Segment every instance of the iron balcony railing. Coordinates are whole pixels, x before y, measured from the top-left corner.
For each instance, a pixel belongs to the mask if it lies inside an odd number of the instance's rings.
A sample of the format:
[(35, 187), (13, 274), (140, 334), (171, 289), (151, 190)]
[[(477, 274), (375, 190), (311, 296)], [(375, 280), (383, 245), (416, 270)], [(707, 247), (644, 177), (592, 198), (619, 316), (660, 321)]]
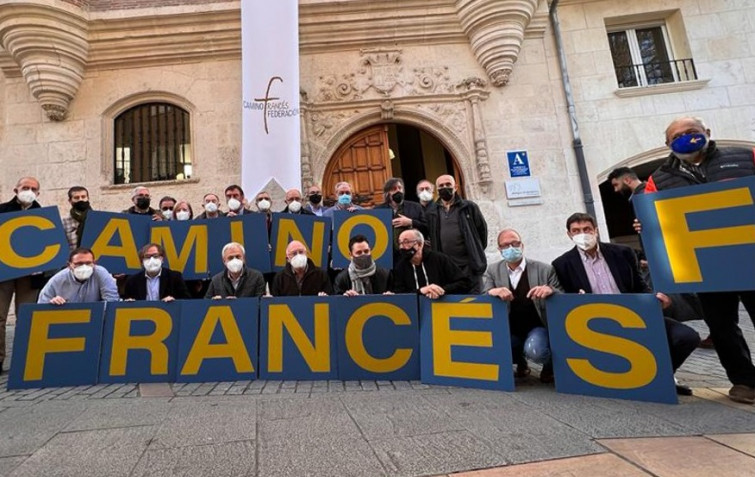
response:
[(633, 87), (645, 87), (659, 84), (697, 80), (697, 75), (693, 59), (689, 58), (660, 62), (650, 62), (642, 64), (615, 67), (615, 72), (620, 88)]

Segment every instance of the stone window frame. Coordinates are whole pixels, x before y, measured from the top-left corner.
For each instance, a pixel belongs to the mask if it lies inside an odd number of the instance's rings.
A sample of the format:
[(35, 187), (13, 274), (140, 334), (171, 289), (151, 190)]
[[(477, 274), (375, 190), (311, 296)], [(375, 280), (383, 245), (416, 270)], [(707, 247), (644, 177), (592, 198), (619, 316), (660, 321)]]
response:
[[(621, 31), (660, 26), (664, 34), (665, 45), (671, 60), (676, 61), (689, 58), (694, 66), (694, 60), (680, 9), (651, 12), (647, 12), (631, 15), (604, 18), (607, 38), (610, 33)], [(626, 87), (618, 87), (614, 94), (619, 97), (631, 97), (703, 89), (708, 83), (710, 79), (700, 79), (695, 66), (695, 75), (694, 79), (680, 79), (675, 77), (675, 81), (671, 82), (652, 85), (642, 85)], [(613, 77), (616, 78), (615, 70)]]
[(196, 126), (190, 122), (189, 139), (190, 152), (192, 159), (192, 177), (188, 179), (179, 179), (155, 181), (133, 182), (122, 184), (115, 184), (115, 159), (114, 154), (115, 132), (115, 119), (123, 113), (136, 106), (149, 103), (167, 103), (187, 111), (190, 119), (196, 117), (197, 109), (194, 104), (183, 97), (170, 92), (160, 91), (147, 91), (133, 94), (122, 98), (112, 104), (103, 111), (101, 118), (102, 137), (101, 172), (103, 186), (101, 188), (105, 190), (126, 190), (141, 185), (149, 186), (180, 185), (200, 182), (197, 166), (196, 148)]

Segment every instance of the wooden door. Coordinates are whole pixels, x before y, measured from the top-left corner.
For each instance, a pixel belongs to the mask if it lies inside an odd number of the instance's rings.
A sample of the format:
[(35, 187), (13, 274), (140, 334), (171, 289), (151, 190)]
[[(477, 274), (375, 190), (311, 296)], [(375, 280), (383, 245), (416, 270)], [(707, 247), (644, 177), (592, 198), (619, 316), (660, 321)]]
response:
[(343, 181), (349, 182), (352, 187), (353, 201), (364, 207), (370, 207), (384, 202), (382, 188), (387, 179), (391, 177), (391, 168), (389, 156), (388, 129), (386, 125), (377, 125), (359, 132), (346, 141), (336, 152), (327, 166), (323, 180), (323, 193), (334, 198), (334, 189), (336, 184)]

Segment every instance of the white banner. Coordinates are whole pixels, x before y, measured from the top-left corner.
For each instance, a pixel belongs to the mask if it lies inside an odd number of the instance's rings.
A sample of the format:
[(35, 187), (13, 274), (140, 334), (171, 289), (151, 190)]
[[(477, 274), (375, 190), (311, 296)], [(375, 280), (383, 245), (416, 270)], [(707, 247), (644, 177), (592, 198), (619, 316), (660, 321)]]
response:
[(299, 73), (298, 0), (242, 0), (241, 10), (242, 22), (243, 113), (242, 122), (242, 185), (250, 199), (274, 178), (283, 189), (301, 188)]

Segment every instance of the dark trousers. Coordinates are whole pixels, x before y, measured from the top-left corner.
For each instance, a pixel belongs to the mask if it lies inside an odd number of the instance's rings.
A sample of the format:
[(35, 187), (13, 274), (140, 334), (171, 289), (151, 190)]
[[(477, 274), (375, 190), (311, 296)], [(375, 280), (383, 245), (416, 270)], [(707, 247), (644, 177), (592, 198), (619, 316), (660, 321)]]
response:
[[(749, 348), (738, 325), (738, 313), (740, 297), (744, 303), (752, 305), (755, 301), (755, 291), (746, 291), (744, 292), (715, 292), (698, 294), (703, 308), (705, 321), (710, 329), (714, 347), (731, 383), (755, 387), (755, 367), (752, 362)], [(755, 316), (749, 310), (751, 319), (755, 320)]]
[(670, 318), (664, 316), (664, 322), (670, 351), (672, 368), (674, 372), (679, 368), (700, 343), (700, 336), (694, 329)]

